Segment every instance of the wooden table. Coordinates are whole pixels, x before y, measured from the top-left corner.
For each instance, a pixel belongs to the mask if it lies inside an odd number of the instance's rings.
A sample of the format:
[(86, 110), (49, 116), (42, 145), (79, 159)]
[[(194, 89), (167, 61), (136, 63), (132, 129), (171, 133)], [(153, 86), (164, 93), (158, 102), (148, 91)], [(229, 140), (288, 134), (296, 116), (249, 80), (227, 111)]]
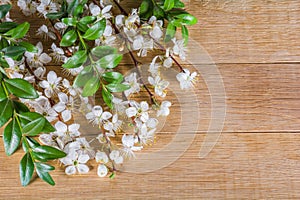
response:
[[(199, 18), (199, 23), (190, 29), (191, 38), (197, 41), (210, 55), (212, 63), (197, 63), (198, 67), (215, 63), (223, 79), (226, 93), (226, 104), (227, 108), (224, 128), (216, 145), (206, 157), (200, 159), (198, 156), (199, 150), (206, 136), (207, 124), (211, 121), (209, 107), (209, 95), (202, 78), (197, 86), (201, 113), (201, 119), (199, 129), (191, 145), (183, 155), (173, 163), (157, 171), (140, 174), (119, 172), (115, 179), (101, 178), (97, 177), (95, 167), (90, 174), (78, 176), (65, 176), (62, 168), (57, 165), (57, 170), (52, 174), (57, 186), (52, 187), (37, 179), (26, 188), (20, 187), (18, 164), (23, 152), (19, 151), (13, 156), (8, 158), (4, 152), (2, 139), (0, 143), (0, 199), (11, 199), (15, 198), (32, 199), (122, 199), (246, 199), (300, 199), (300, 193), (300, 82), (300, 1), (296, 0), (285, 1), (281, 0), (264, 1), (258, 0), (189, 0), (188, 10)], [(143, 152), (160, 149), (172, 140), (172, 129), (158, 136), (156, 144)], [(17, 17), (19, 22), (26, 20), (32, 21), (31, 41), (39, 41), (34, 31), (42, 22), (27, 18), (15, 11), (11, 14)], [(168, 127), (176, 126), (177, 120), (176, 115), (171, 115), (168, 120)]]

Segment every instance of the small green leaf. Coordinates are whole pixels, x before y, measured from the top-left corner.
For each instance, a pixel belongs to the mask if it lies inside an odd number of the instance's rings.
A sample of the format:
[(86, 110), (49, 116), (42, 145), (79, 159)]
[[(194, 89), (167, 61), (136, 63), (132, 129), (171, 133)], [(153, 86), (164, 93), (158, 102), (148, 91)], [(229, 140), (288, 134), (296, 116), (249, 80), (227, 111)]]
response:
[(62, 22), (68, 26), (75, 26), (77, 22), (78, 21), (74, 18), (64, 18), (63, 17)]
[(89, 80), (88, 81), (85, 85), (83, 89), (82, 96), (85, 97), (91, 96), (95, 94), (98, 90), (100, 86), (100, 79), (96, 76), (93, 77)]
[(97, 22), (89, 28), (83, 36), (83, 38), (84, 38), (88, 40), (95, 40), (99, 38), (103, 34), (106, 27), (106, 20), (104, 17), (103, 19)]
[(44, 117), (40, 117), (42, 118), (38, 118), (25, 125), (23, 128), (23, 132), (25, 135), (32, 136), (36, 136), (40, 134), (43, 129), (44, 125), (45, 125), (45, 121), (46, 121)]
[(103, 57), (111, 54), (115, 54), (117, 53), (117, 49), (110, 46), (98, 46), (94, 48), (91, 51), (91, 52), (93, 55), (99, 57), (97, 58), (101, 58)]
[(2, 22), (4, 23), (0, 23), (0, 33), (4, 33), (16, 27), (18, 24), (14, 22)]
[(104, 101), (110, 109), (113, 109), (113, 102), (112, 104), (113, 95), (106, 89), (104, 85), (103, 84), (102, 93), (102, 97)]
[(174, 8), (184, 8), (185, 6), (185, 4), (179, 0), (175, 0)]
[(42, 128), (41, 132), (46, 133), (54, 132), (55, 130), (55, 129), (41, 114), (34, 112), (23, 112), (25, 113), (20, 113), (19, 115), (22, 127), (26, 126), (28, 124), (33, 121), (38, 119), (43, 118), (45, 119), (45, 123), (43, 128)]
[(121, 73), (117, 72), (107, 72), (103, 74), (102, 73), (102, 78), (109, 83), (120, 83), (122, 82), (124, 77), (123, 76)]
[(62, 39), (60, 43), (60, 46), (65, 47), (73, 45), (76, 41), (78, 36), (75, 30), (71, 30), (69, 31), (63, 35)]
[(34, 53), (37, 53), (38, 51), (37, 47), (33, 45), (32, 44), (27, 42), (22, 41), (18, 43), (20, 44), (19, 45), (27, 49), (26, 50), (26, 51)]
[(66, 14), (63, 12), (54, 12), (52, 13), (47, 13), (46, 16), (47, 18), (53, 20), (58, 19), (64, 16)]
[(87, 58), (87, 54), (85, 50), (81, 50), (79, 51), (78, 51), (70, 58), (68, 60), (65, 64), (61, 65), (65, 68), (75, 68), (79, 67), (86, 62)]
[(22, 186), (24, 186), (28, 185), (32, 177), (34, 170), (34, 166), (33, 161), (30, 155), (30, 153), (26, 153), (22, 159), (20, 163), (20, 177)]
[(187, 13), (188, 14), (181, 14), (174, 16), (177, 18), (182, 19), (182, 25), (192, 25), (196, 24), (198, 20), (197, 19), (197, 18), (192, 15)]
[(9, 43), (7, 39), (3, 38), (0, 40), (0, 49), (1, 49), (5, 48), (9, 46)]
[(78, 25), (77, 26), (78, 30), (80, 30), (82, 32), (86, 32), (89, 28), (87, 25), (80, 22), (76, 24)]
[(183, 25), (181, 28), (182, 36), (182, 37), (184, 40), (184, 44), (187, 45), (188, 41), (189, 35), (187, 27)]
[(5, 128), (3, 136), (4, 145), (5, 151), (8, 156), (12, 155), (17, 149), (19, 146), (21, 140), (22, 134), (19, 126), (16, 120), (16, 118), (14, 118)]
[(28, 99), (34, 99), (39, 97), (38, 93), (36, 91), (32, 85), (27, 81), (23, 79), (19, 78), (16, 78), (12, 79), (4, 79), (5, 83), (6, 86), (10, 93), (11, 93), (18, 97)]
[(4, 18), (6, 15), (10, 10), (12, 6), (10, 4), (6, 4), (4, 5), (0, 5), (0, 19)]
[(119, 64), (123, 57), (121, 54), (111, 54), (106, 56), (105, 56), (97, 61), (97, 64), (101, 67), (105, 69), (111, 69), (115, 67)]
[(25, 22), (12, 29), (4, 34), (10, 36), (14, 39), (19, 39), (24, 37), (28, 31), (30, 27), (30, 24), (27, 22)]
[(41, 132), (46, 133), (50, 133), (56, 131), (56, 130), (51, 124), (48, 120), (45, 120), (45, 124)]
[(76, 87), (81, 87), (83, 86), (93, 77), (94, 73), (93, 67), (90, 65), (88, 66), (87, 66), (78, 74), (73, 83), (73, 86)]
[(111, 83), (105, 86), (110, 92), (122, 92), (129, 89), (130, 87), (131, 86), (119, 83)]
[(157, 19), (163, 19), (164, 18), (164, 14), (165, 14), (164, 10), (158, 6), (154, 6), (153, 11), (153, 15), (157, 17)]
[(169, 23), (167, 27), (165, 39), (165, 42), (168, 42), (174, 37), (176, 32), (176, 28), (173, 24)]
[(7, 97), (3, 88), (2, 84), (0, 82), (0, 102), (6, 99), (7, 99)]
[(33, 149), (33, 154), (36, 158), (37, 159), (41, 161), (45, 161), (52, 160), (65, 157), (66, 155), (66, 153), (56, 148), (49, 146), (42, 145), (44, 146), (39, 146)]
[(83, 12), (84, 10), (84, 6), (81, 4), (79, 4), (74, 10), (73, 14), (75, 17), (79, 17)]
[(150, 8), (152, 2), (148, 0), (144, 0), (141, 4), (140, 6), (139, 13), (142, 15), (146, 13), (147, 13), (147, 12)]
[(21, 113), (28, 112), (30, 111), (28, 107), (24, 104), (21, 102), (17, 101), (13, 101), (13, 106), (17, 113)]
[(24, 54), (26, 50), (26, 48), (19, 46), (9, 46), (7, 47), (3, 49), (2, 48), (2, 52), (4, 52), (5, 56), (7, 56), (13, 58), (20, 56)]
[(72, 2), (68, 4), (67, 11), (70, 15), (72, 15), (74, 10), (78, 5), (79, 4), (79, 0), (73, 0)]
[(25, 136), (25, 139), (22, 140), (22, 144), (23, 150), (27, 153), (29, 151), (28, 146), (28, 144), (31, 149), (32, 149), (37, 147), (41, 145), (35, 140), (35, 139), (31, 137)]
[(48, 172), (53, 170), (56, 169), (52, 166), (44, 163), (39, 162), (35, 162), (36, 171), (38, 176), (43, 180), (49, 184), (51, 185), (55, 185), (55, 182), (54, 181)]
[(81, 20), (80, 18), (80, 23), (85, 24), (86, 25), (94, 22), (97, 18), (96, 16), (87, 16), (83, 17)]
[(165, 0), (164, 3), (164, 10), (166, 11), (171, 10), (174, 6), (174, 0)]
[(6, 99), (0, 102), (0, 128), (6, 123), (7, 123), (10, 118), (12, 117), (13, 113), (13, 109), (12, 102), (8, 99)]

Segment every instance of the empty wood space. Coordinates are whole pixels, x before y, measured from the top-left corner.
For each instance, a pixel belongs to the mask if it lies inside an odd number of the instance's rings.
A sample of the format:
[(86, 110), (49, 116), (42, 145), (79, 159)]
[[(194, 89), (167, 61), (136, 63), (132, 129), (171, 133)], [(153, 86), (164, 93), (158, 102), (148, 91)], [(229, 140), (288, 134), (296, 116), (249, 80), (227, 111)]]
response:
[[(56, 169), (52, 174), (57, 186), (52, 187), (37, 179), (25, 188), (20, 186), (18, 166), (22, 155), (21, 150), (11, 157), (5, 155), (2, 138), (0, 142), (0, 199), (122, 199), (300, 199), (300, 30), (300, 1), (296, 0), (188, 0), (187, 9), (199, 19), (199, 23), (190, 28), (190, 36), (193, 42), (189, 49), (189, 56), (193, 62), (183, 64), (190, 69), (197, 69), (200, 75), (192, 97), (185, 99), (185, 103), (181, 104), (175, 94), (184, 94), (176, 89), (170, 91), (170, 100), (174, 102), (170, 115), (158, 134), (155, 143), (138, 154), (141, 160), (147, 159), (141, 155), (162, 151), (162, 156), (152, 160), (157, 166), (165, 160), (173, 160), (172, 164), (167, 164), (152, 172), (137, 173), (119, 172), (115, 179), (99, 178), (96, 174), (96, 164), (90, 163), (91, 171), (88, 175), (68, 176), (64, 174), (64, 169), (55, 163)], [(37, 43), (40, 39), (34, 32), (44, 21), (35, 17), (26, 18), (15, 8), (12, 14), (12, 18), (16, 17), (18, 22), (28, 20), (32, 23), (29, 40)], [(199, 111), (199, 117), (184, 123), (180, 117), (183, 111), (195, 114)], [(225, 106), (226, 112), (224, 118), (224, 125), (220, 134), (211, 126), (214, 122), (223, 123), (218, 117), (222, 116)], [(218, 90), (219, 85), (211, 85), (209, 77), (221, 77), (222, 88)], [(199, 150), (207, 147), (214, 147), (206, 157), (199, 158)], [(132, 67), (130, 60), (126, 58), (122, 65), (128, 68)], [(121, 2), (128, 7), (137, 3), (125, 0)], [(169, 145), (177, 141), (178, 149), (169, 148)], [(213, 109), (215, 95), (219, 104)], [(51, 64), (50, 68), (59, 71), (59, 67)], [(182, 111), (182, 105), (193, 105)], [(50, 43), (45, 42), (45, 49), (49, 49)], [(186, 131), (176, 134), (180, 128)], [(123, 164), (126, 171), (127, 164)], [(197, 122), (199, 126), (194, 128)]]

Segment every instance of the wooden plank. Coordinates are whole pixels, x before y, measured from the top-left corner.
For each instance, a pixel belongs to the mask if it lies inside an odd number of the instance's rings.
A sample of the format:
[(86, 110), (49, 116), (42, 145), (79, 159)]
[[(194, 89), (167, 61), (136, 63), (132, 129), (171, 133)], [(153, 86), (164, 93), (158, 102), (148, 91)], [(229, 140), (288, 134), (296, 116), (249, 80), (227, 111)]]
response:
[[(270, 1), (250, 0), (237, 1), (229, 0), (212, 1), (210, 0), (203, 0), (199, 1), (189, 1), (188, 6), (188, 10), (200, 20), (197, 25), (190, 27), (190, 38), (195, 41), (190, 43), (190, 49), (189, 54), (193, 57), (199, 56), (199, 48), (205, 49), (212, 59), (206, 59), (198, 60), (197, 63), (269, 63), (296, 62), (300, 62), (300, 35), (298, 34), (300, 30), (300, 2), (297, 0), (284, 1), (282, 0), (278, 1), (274, 0)], [(17, 17), (17, 22), (30, 21), (32, 25), (29, 39), (35, 43), (39, 42), (41, 38), (35, 35), (38, 27), (43, 24), (48, 24), (44, 19), (33, 17), (24, 17), (16, 7), (12, 13), (12, 17)], [(125, 6), (136, 6), (136, 1), (122, 1)], [(46, 50), (50, 48), (50, 43), (44, 42)], [(126, 59), (125, 62), (129, 64), (131, 59)], [(207, 57), (206, 55), (200, 55)]]
[[(197, 70), (199, 75), (195, 89), (188, 92), (181, 90), (175, 76), (177, 72), (172, 70), (163, 73), (165, 79), (171, 82), (172, 88), (168, 90), (168, 95), (165, 100), (169, 100), (174, 104), (171, 108), (171, 115), (166, 124), (162, 132), (167, 133), (177, 131), (180, 126), (184, 126), (184, 128), (199, 122), (198, 132), (207, 132), (210, 123), (217, 119), (212, 119), (212, 101), (216, 98), (223, 100), (216, 104), (218, 108), (216, 110), (218, 115), (224, 114), (224, 107), (226, 107), (225, 125), (223, 131), (226, 132), (293, 132), (300, 131), (300, 95), (299, 84), (300, 77), (299, 64), (219, 64), (215, 70), (210, 70), (214, 67), (210, 65), (198, 65), (194, 67), (190, 66), (184, 66), (192, 70)], [(187, 124), (182, 124), (180, 118), (182, 109), (191, 114), (197, 117), (197, 110), (195, 110), (198, 105), (199, 118), (195, 118)], [(212, 78), (215, 82), (222, 81), (224, 85), (216, 86), (208, 82), (208, 78)], [(131, 66), (126, 65), (119, 68), (125, 71), (130, 70)], [(142, 93), (141, 99), (149, 100), (146, 93)], [(213, 93), (209, 92), (209, 88), (220, 87)], [(48, 68), (59, 72), (59, 68), (54, 66)], [(81, 121), (83, 118), (78, 116), (77, 120)], [(225, 88), (225, 95), (220, 92)], [(221, 76), (222, 80), (217, 79)], [(148, 79), (144, 78), (145, 82)], [(180, 104), (179, 100), (183, 101)]]
[[(211, 153), (203, 159), (198, 159), (198, 152), (203, 142), (204, 134), (198, 134), (190, 148), (172, 164), (154, 172), (139, 174), (126, 173), (120, 172), (113, 181), (106, 178), (97, 178), (95, 163), (90, 165), (94, 167), (89, 175), (73, 176), (69, 177), (63, 174), (63, 169), (57, 165), (57, 170), (52, 174), (58, 186), (51, 187), (37, 179), (26, 188), (20, 186), (18, 174), (18, 163), (21, 156), (20, 152), (11, 157), (5, 157), (3, 150), (3, 143), (0, 141), (0, 158), (6, 162), (0, 162), (0, 172), (1, 178), (0, 199), (8, 199), (21, 197), (25, 199), (40, 199), (46, 197), (50, 199), (88, 199), (103, 198), (118, 199), (122, 198), (133, 199), (153, 199), (162, 198), (171, 199), (175, 198), (202, 199), (214, 198), (223, 199), (278, 199), (300, 199), (299, 163), (300, 157), (298, 146), (300, 139), (300, 134), (289, 134), (275, 133), (269, 134), (261, 133), (254, 135), (249, 133), (222, 134), (219, 141)], [(171, 138), (165, 135), (159, 140), (166, 145)], [(160, 149), (153, 145), (154, 150)]]

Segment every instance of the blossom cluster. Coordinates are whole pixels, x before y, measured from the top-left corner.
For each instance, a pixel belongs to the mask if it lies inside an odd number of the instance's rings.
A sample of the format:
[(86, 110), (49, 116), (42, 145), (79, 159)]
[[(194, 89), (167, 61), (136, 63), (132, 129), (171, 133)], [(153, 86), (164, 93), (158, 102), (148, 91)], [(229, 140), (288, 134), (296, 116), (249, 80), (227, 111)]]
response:
[[(114, 173), (125, 160), (134, 156), (134, 152), (142, 150), (145, 145), (153, 143), (160, 116), (169, 116), (171, 103), (166, 99), (169, 84), (159, 72), (163, 69), (170, 69), (174, 64), (175, 57), (184, 61), (186, 57), (186, 49), (183, 39), (172, 38), (170, 43), (162, 45), (165, 34), (164, 21), (153, 16), (146, 22), (140, 19), (139, 10), (134, 8), (128, 15), (122, 14), (115, 16), (111, 11), (112, 3), (105, 4), (101, 1), (97, 4), (93, 1), (86, 5), (85, 16), (94, 16), (97, 20), (106, 19), (106, 26), (102, 36), (94, 41), (95, 46), (109, 45), (114, 47), (116, 43), (119, 51), (127, 50), (142, 58), (148, 56), (149, 51), (156, 53), (148, 67), (149, 74), (147, 78), (148, 84), (145, 83), (138, 70), (139, 65), (135, 63), (137, 70), (124, 77), (123, 84), (131, 87), (124, 91), (122, 97), (114, 95), (112, 99), (113, 109), (109, 109), (103, 104), (95, 103), (82, 94), (82, 89), (73, 86), (73, 79), (84, 69), (85, 65), (75, 68), (64, 69), (64, 73), (47, 69), (46, 65), (52, 62), (61, 63), (67, 63), (70, 59), (69, 53), (73, 54), (78, 51), (79, 46), (75, 45), (65, 48), (61, 47), (55, 42), (66, 30), (68, 26), (64, 22), (56, 21), (52, 26), (42, 25), (35, 33), (44, 39), (53, 40), (50, 52), (45, 52), (41, 41), (36, 44), (37, 52), (26, 52), (23, 58), (18, 61), (5, 57), (9, 67), (7, 71), (10, 78), (22, 78), (35, 85), (39, 93), (39, 98), (33, 100), (23, 99), (20, 100), (36, 112), (42, 115), (55, 126), (56, 131), (49, 134), (42, 134), (38, 137), (41, 143), (57, 148), (65, 152), (67, 156), (59, 160), (65, 167), (65, 173), (69, 175), (86, 173), (90, 171), (88, 162), (93, 159), (98, 163), (97, 174), (101, 177), (107, 176), (110, 172)], [(48, 14), (60, 11), (62, 1), (44, 0), (37, 1), (31, 0), (18, 0), (17, 5), (25, 16), (36, 14), (46, 19)], [(82, 113), (91, 124), (99, 128), (99, 133), (96, 139), (99, 143), (98, 147), (93, 147), (80, 131), (80, 124), (76, 122), (74, 116)], [(181, 68), (176, 77), (182, 89), (190, 89), (194, 84), (198, 73), (187, 70)], [(151, 104), (146, 101), (137, 102), (129, 97), (146, 89), (151, 96)], [(163, 50), (163, 54), (157, 53), (155, 50)], [(113, 142), (121, 138), (121, 144)], [(5, 20), (11, 21), (8, 13)], [(103, 69), (99, 69), (99, 73), (103, 73)], [(67, 0), (68, 4), (73, 0)], [(154, 94), (149, 91), (153, 90)]]

